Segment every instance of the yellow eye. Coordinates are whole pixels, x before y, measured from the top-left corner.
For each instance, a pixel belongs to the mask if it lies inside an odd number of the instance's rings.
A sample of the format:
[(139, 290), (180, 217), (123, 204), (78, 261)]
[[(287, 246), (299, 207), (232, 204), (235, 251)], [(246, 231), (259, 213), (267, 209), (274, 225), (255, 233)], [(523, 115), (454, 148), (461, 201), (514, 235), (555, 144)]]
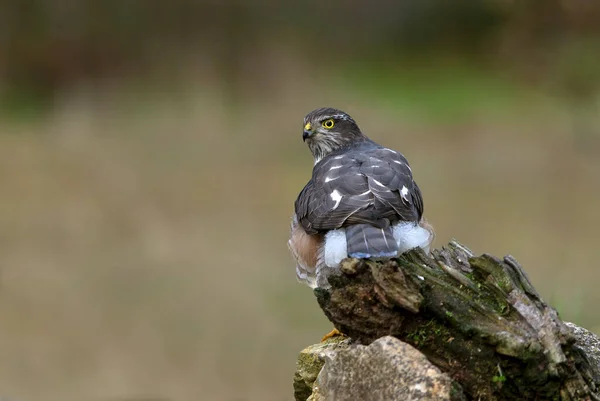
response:
[(334, 123), (335, 124), (333, 119), (329, 119), (323, 122), (322, 121), (322, 126), (327, 129), (330, 129), (334, 127)]

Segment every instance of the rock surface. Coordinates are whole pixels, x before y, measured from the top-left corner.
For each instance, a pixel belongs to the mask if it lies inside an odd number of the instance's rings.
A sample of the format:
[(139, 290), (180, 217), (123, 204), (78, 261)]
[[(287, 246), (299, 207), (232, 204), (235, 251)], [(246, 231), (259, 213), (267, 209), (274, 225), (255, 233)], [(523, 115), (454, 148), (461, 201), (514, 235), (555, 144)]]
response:
[(326, 360), (326, 355), (332, 355), (341, 350), (349, 346), (350, 340), (346, 337), (340, 336), (336, 336), (324, 342), (309, 346), (300, 352), (297, 362), (297, 366), (293, 381), (294, 395), (296, 401), (305, 401), (310, 397), (313, 392), (313, 385), (317, 378)]
[[(393, 337), (388, 336), (378, 339), (368, 346), (350, 344), (346, 341), (335, 345), (326, 344), (321, 347), (317, 346), (310, 351), (311, 347), (306, 349), (302, 358), (306, 361), (310, 354), (315, 361), (323, 362), (309, 398), (302, 398), (307, 394), (306, 387), (300, 392), (295, 392), (296, 400), (321, 401), (331, 400), (340, 401), (353, 401), (357, 400), (372, 401), (401, 400), (427, 400), (436, 401), (464, 399), (461, 389), (453, 383), (451, 379), (427, 360), (425, 356), (413, 347)], [(296, 376), (312, 377), (314, 369), (309, 372), (305, 368), (303, 373), (297, 372)]]

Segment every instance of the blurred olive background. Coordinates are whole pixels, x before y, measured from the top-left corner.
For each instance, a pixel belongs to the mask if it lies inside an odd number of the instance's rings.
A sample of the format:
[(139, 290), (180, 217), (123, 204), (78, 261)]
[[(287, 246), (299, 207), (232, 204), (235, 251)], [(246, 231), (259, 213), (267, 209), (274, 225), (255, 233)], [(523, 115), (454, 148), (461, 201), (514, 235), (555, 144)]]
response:
[(317, 341), (331, 328), (308, 288), (297, 283), (286, 243), (294, 199), (311, 174), (312, 157), (301, 139), (302, 116), (316, 107), (333, 106), (349, 112), (372, 139), (406, 154), (425, 198), (426, 217), (437, 228), (437, 247), (455, 237), (478, 253), (511, 254), (521, 261), (541, 294), (567, 319), (600, 333), (597, 249), (600, 218), (600, 8), (596, 2), (580, 0), (477, 1), (473, 0), (389, 0), (256, 2), (67, 0), (1, 1), (0, 10), (0, 394), (19, 400), (224, 400), (293, 400), (291, 382), (298, 350)]

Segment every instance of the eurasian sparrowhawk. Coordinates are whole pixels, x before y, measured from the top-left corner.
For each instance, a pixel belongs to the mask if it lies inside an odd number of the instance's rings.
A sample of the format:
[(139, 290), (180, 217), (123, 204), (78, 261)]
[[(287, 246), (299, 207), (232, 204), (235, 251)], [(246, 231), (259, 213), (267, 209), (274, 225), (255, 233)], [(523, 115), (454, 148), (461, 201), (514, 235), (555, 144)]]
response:
[(416, 247), (422, 247), (427, 253), (434, 237), (433, 230), (423, 219), (423, 201), (421, 192), (414, 180), (407, 159), (400, 153), (377, 144), (362, 133), (354, 119), (344, 112), (333, 108), (320, 108), (309, 113), (304, 119), (303, 139), (313, 154), (315, 162), (311, 178), (296, 200), (289, 247), (297, 262), (296, 270), (298, 278), (312, 287), (328, 285), (323, 271), (337, 269), (344, 258), (390, 258)]

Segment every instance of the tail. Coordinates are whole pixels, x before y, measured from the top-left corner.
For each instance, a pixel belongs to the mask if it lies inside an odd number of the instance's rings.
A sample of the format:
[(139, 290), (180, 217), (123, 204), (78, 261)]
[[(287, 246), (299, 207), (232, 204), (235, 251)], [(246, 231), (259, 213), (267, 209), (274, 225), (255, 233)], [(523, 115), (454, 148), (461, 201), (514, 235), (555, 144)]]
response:
[(358, 258), (374, 258), (393, 257), (398, 255), (398, 244), (393, 235), (393, 230), (391, 226), (383, 229), (367, 224), (357, 224), (346, 227), (346, 235), (348, 256)]

